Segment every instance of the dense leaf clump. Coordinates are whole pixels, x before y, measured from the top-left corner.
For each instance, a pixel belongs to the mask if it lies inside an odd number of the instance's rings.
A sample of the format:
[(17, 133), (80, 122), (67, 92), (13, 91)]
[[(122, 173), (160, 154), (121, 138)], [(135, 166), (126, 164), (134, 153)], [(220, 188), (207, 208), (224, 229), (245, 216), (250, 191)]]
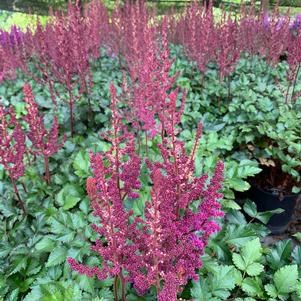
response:
[(301, 233), (296, 233), (293, 240), (283, 240), (268, 248), (262, 241), (270, 232), (265, 225), (273, 215), (281, 213), (280, 209), (260, 213), (251, 200), (241, 200), (241, 195), (253, 184), (284, 194), (299, 192), (301, 164), (300, 81), (300, 22), (275, 12), (271, 15), (243, 7), (238, 19), (224, 12), (220, 18), (215, 17), (211, 6), (204, 8), (195, 2), (180, 15), (159, 18), (140, 1), (117, 6), (110, 15), (99, 1), (93, 1), (82, 11), (79, 6), (70, 4), (67, 13), (54, 12), (45, 26), (38, 22), (35, 29), (21, 30), (14, 26), (10, 32), (0, 31), (0, 195), (0, 300), (85, 300), (89, 301), (122, 300), (176, 301), (180, 299), (212, 301), (301, 300), (301, 247), (295, 244)]

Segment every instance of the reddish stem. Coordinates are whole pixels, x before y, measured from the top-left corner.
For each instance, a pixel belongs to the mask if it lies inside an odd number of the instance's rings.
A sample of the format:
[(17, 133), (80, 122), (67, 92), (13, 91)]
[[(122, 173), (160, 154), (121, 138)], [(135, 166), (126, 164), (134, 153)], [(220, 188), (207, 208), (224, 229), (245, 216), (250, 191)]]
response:
[(293, 88), (292, 95), (292, 102), (294, 97), (295, 91), (295, 89), (298, 75), (300, 68), (300, 64), (299, 62), (297, 69), (294, 80)]
[(126, 295), (125, 284), (125, 280), (122, 273), (122, 269), (121, 268), (119, 275), (119, 277), (121, 281), (122, 298), (122, 301), (126, 301)]
[(285, 100), (286, 103), (288, 103), (288, 96), (291, 86), (292, 81), (290, 80), (289, 79), (289, 84), (287, 88)]
[(73, 99), (71, 89), (69, 86), (69, 102), (70, 118), (70, 123), (71, 137), (75, 136), (74, 135), (74, 124), (73, 107)]
[(27, 211), (25, 205), (20, 196), (16, 183), (14, 178), (10, 175), (11, 181), (12, 182), (15, 194), (16, 195), (19, 202), (20, 206), (23, 211), (24, 215), (27, 215)]
[(45, 179), (47, 184), (50, 184), (51, 180), (51, 178), (49, 168), (49, 158), (45, 155), (44, 156), (45, 173)]
[(118, 292), (118, 275), (115, 275), (113, 288), (114, 294), (114, 299), (115, 301), (119, 301)]
[(145, 132), (145, 143), (146, 157), (148, 157), (148, 138), (146, 130)]

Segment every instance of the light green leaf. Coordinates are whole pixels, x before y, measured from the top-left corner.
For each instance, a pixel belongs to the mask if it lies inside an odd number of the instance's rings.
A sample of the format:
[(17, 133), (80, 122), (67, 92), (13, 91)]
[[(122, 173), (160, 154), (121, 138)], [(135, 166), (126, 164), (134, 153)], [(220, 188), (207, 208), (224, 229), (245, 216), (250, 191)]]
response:
[(227, 182), (230, 188), (231, 188), (237, 191), (241, 192), (246, 191), (250, 188), (250, 184), (247, 182), (241, 179), (237, 178), (232, 178), (227, 181)]
[(49, 252), (53, 249), (55, 245), (54, 241), (50, 238), (46, 236), (45, 235), (35, 246), (35, 247), (38, 251)]
[(194, 298), (199, 301), (206, 301), (211, 300), (212, 295), (211, 294), (208, 290), (208, 288), (209, 288), (207, 279), (204, 279), (201, 283), (200, 281), (194, 282), (192, 283), (191, 294), (192, 298)]
[(214, 292), (216, 291), (221, 290), (232, 290), (235, 286), (235, 267), (233, 266), (220, 266), (218, 271), (213, 275), (212, 282), (213, 295), (220, 296)]
[(265, 290), (270, 297), (275, 298), (277, 297), (277, 291), (274, 285), (272, 284), (268, 284), (264, 286)]
[(269, 250), (269, 252), (266, 257), (268, 263), (271, 268), (275, 270), (279, 269), (281, 267), (286, 265), (289, 261), (290, 255), (291, 257), (293, 247), (292, 242), (290, 239), (286, 239), (288, 240), (283, 240), (276, 243), (274, 247)]
[(260, 279), (258, 278), (254, 278), (248, 277), (244, 279), (242, 283), (242, 290), (252, 297), (259, 297), (263, 296), (263, 290)]
[(299, 298), (301, 298), (301, 281), (299, 281), (296, 287), (296, 292)]
[(278, 294), (286, 294), (291, 292), (295, 290), (295, 286), (297, 285), (298, 277), (298, 272), (297, 265), (288, 265), (281, 268), (275, 273), (273, 278)]
[(246, 265), (247, 266), (256, 261), (259, 259), (260, 259), (262, 250), (259, 238), (256, 238), (246, 243), (246, 244), (242, 249), (242, 256)]
[(293, 186), (292, 191), (292, 193), (296, 193), (296, 194), (300, 192), (301, 188), (296, 186)]
[(235, 210), (239, 210), (241, 209), (240, 205), (239, 205), (233, 200), (226, 199), (222, 200), (222, 203), (223, 207)]
[(67, 257), (67, 251), (66, 247), (62, 246), (58, 246), (60, 247), (56, 247), (50, 254), (48, 258), (48, 260), (46, 264), (46, 267), (50, 267), (55, 266), (62, 263), (62, 262), (66, 261)]
[(68, 210), (74, 207), (81, 199), (83, 195), (81, 188), (74, 184), (66, 184), (60, 191), (57, 196), (57, 198), (56, 200), (59, 205), (63, 207), (64, 210)]
[(272, 210), (268, 211), (260, 212), (257, 213), (256, 218), (262, 222), (262, 223), (267, 224), (271, 217), (276, 214), (280, 214), (280, 213), (284, 212), (284, 210), (280, 208), (279, 208)]
[(90, 165), (89, 156), (87, 152), (82, 150), (76, 156), (73, 163), (73, 167), (75, 170), (75, 174), (79, 176), (80, 177), (88, 177), (89, 175), (89, 167)]
[(254, 262), (249, 265), (248, 266), (246, 270), (247, 274), (250, 276), (257, 276), (264, 270), (264, 266), (263, 265), (259, 263)]
[(9, 276), (18, 272), (26, 268), (27, 264), (27, 260), (29, 259), (25, 256), (19, 256), (15, 258), (11, 265), (12, 270), (11, 271), (8, 275)]
[(238, 253), (233, 253), (232, 258), (233, 262), (237, 268), (243, 271), (244, 271), (246, 267), (245, 268), (245, 263), (241, 255), (237, 254)]
[(247, 200), (244, 205), (243, 208), (246, 213), (250, 216), (252, 217), (256, 217), (257, 213), (257, 211), (256, 204), (253, 202), (249, 200)]

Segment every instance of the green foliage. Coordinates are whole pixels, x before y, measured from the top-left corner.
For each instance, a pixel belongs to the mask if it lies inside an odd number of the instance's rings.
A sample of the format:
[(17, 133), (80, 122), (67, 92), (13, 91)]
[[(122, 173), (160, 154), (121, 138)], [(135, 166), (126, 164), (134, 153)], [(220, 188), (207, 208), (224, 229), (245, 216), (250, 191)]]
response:
[[(250, 188), (249, 179), (262, 171), (258, 158), (281, 159), (282, 169), (296, 177), (295, 172), (300, 160), (300, 103), (289, 105), (283, 104), (283, 94), (274, 87), (275, 76), (285, 85), (285, 63), (272, 69), (259, 58), (243, 58), (230, 78), (230, 90), (227, 82), (220, 84), (215, 65), (210, 66), (203, 79), (193, 62), (189, 62), (181, 53), (181, 47), (172, 47), (172, 53), (176, 58), (172, 72), (182, 69), (182, 74), (177, 80), (177, 84), (188, 89), (187, 103), (182, 124), (181, 140), (191, 149), (197, 123), (203, 121), (203, 135), (196, 153), (195, 164), (195, 174), (212, 173), (218, 159), (225, 161), (224, 198), (222, 204), (226, 218), (219, 220), (222, 230), (211, 238), (203, 256), (203, 267), (199, 271), (200, 281), (192, 282), (183, 290), (182, 298), (208, 301), (301, 300), (300, 268), (301, 264), (301, 246), (294, 246), (290, 240), (283, 240), (269, 248), (261, 244), (261, 239), (269, 233), (266, 227), (256, 221), (266, 224), (271, 216), (282, 211), (258, 212), (254, 203), (247, 201), (242, 204), (236, 202), (235, 192), (244, 192)], [(101, 259), (95, 257), (90, 248), (90, 243), (95, 241), (95, 237), (89, 225), (95, 222), (85, 190), (86, 179), (90, 176), (89, 153), (108, 149), (108, 145), (98, 134), (105, 130), (111, 117), (108, 107), (110, 103), (109, 83), (113, 79), (117, 84), (122, 81), (118, 60), (107, 55), (103, 48), (100, 59), (93, 67), (94, 85), (90, 96), (93, 118), (88, 118), (85, 95), (80, 99), (75, 113), (77, 118), (76, 129), (77, 135), (67, 141), (62, 149), (49, 160), (53, 183), (49, 187), (43, 180), (43, 162), (30, 156), (31, 162), (18, 185), (22, 198), (26, 200), (29, 214), (26, 218), (22, 216), (6, 173), (0, 168), (0, 193), (4, 201), (0, 201), (0, 300), (71, 300), (104, 301), (113, 300), (112, 289), (112, 280), (102, 281), (75, 274), (66, 263), (66, 258), (71, 256), (91, 266), (101, 266)], [(2, 103), (6, 106), (13, 104), (19, 117), (24, 114), (24, 107), (20, 101), (22, 94), (21, 89), (24, 79), (20, 73), (15, 83), (3, 82), (0, 87)], [(142, 213), (146, 201), (149, 197), (150, 184), (146, 175), (146, 168), (143, 164), (141, 179), (142, 183), (141, 198), (125, 205), (136, 213)], [(45, 115), (46, 123), (52, 113), (49, 93), (45, 88), (32, 83), (38, 104)], [(136, 295), (133, 289), (128, 286), (127, 301), (155, 301), (152, 290), (142, 297)], [(57, 110), (62, 132), (68, 131), (68, 113), (59, 102)], [(277, 142), (271, 149), (260, 142), (263, 136)], [(149, 141), (149, 155), (154, 158), (158, 156), (153, 147), (158, 141)], [(247, 222), (245, 215), (251, 217), (251, 222)], [(300, 239), (300, 233), (295, 234), (296, 239)], [(22, 184), (28, 189), (26, 194)], [(249, 150), (250, 145), (254, 147), (253, 151)], [(217, 101), (220, 97), (220, 108)]]
[[(288, 256), (285, 258), (283, 267), (276, 270), (271, 269), (269, 263), (258, 238), (249, 241), (240, 248), (236, 248), (237, 252), (233, 253), (232, 258), (224, 257), (224, 259), (219, 258), (218, 261), (211, 255), (207, 255), (203, 256), (204, 265), (200, 272), (201, 278), (199, 282), (193, 282), (191, 292), (191, 296), (197, 300), (216, 300), (214, 301), (237, 300), (298, 300), (300, 285), (300, 278), (296, 264)], [(228, 247), (222, 252), (228, 252)], [(273, 247), (271, 251), (275, 251)]]

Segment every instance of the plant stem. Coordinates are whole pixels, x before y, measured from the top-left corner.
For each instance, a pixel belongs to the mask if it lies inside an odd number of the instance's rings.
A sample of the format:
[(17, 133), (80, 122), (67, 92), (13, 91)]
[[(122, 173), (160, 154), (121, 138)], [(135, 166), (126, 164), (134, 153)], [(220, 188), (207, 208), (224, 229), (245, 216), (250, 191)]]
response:
[(118, 275), (116, 275), (114, 279), (113, 292), (114, 290), (114, 299), (115, 301), (119, 301), (118, 292)]
[(74, 135), (74, 124), (73, 107), (73, 99), (71, 90), (69, 87), (69, 102), (70, 118), (70, 125), (71, 137), (75, 136)]
[(10, 174), (11, 182), (12, 182), (15, 194), (16, 195), (19, 202), (20, 206), (23, 211), (24, 215), (27, 215), (27, 213), (25, 205), (20, 196), (16, 183), (13, 177)]
[(47, 184), (50, 184), (51, 180), (51, 178), (49, 168), (49, 160), (47, 156), (45, 155), (44, 154), (44, 158), (45, 172), (45, 179)]
[(292, 97), (291, 101), (292, 99), (292, 102), (294, 97), (296, 84), (298, 76), (298, 75), (300, 68), (300, 64), (299, 62), (295, 76), (293, 86)]
[(122, 271), (121, 269), (119, 275), (121, 282), (122, 297), (122, 301), (126, 301), (126, 297), (125, 284), (125, 280), (122, 273)]
[(26, 194), (28, 192), (24, 183), (22, 181), (21, 184)]
[(145, 132), (145, 143), (146, 157), (148, 157), (148, 138), (146, 130)]

